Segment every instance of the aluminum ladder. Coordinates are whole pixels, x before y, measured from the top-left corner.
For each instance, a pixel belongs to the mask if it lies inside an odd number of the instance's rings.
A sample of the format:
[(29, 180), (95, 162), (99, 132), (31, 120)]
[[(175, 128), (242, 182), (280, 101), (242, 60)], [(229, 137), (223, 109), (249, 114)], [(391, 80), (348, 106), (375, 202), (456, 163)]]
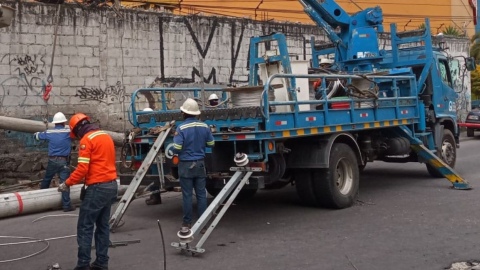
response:
[(117, 228), (122, 218), (134, 196), (142, 181), (152, 163), (156, 160), (158, 153), (169, 134), (172, 127), (174, 126), (172, 122), (166, 129), (160, 132), (156, 140), (152, 146), (146, 157), (143, 161), (141, 165), (120, 201), (114, 213), (109, 220), (110, 228), (112, 231)]
[[(243, 167), (232, 167), (230, 171), (236, 171), (234, 175), (230, 179), (219, 194), (215, 198), (195, 224), (192, 229), (193, 236), (188, 239), (182, 239), (178, 242), (172, 242), (171, 246), (183, 252), (189, 253), (193, 256), (198, 253), (204, 253), (205, 249), (202, 247), (212, 232), (233, 202), (238, 195), (245, 184), (247, 184), (249, 179), (253, 172), (261, 171), (261, 168)], [(206, 231), (195, 246), (191, 248), (190, 244), (193, 240), (194, 236), (199, 234), (213, 216), (216, 216)], [(223, 205), (223, 203), (231, 193), (231, 195), (225, 204)], [(216, 213), (217, 209), (222, 206), (220, 212)]]
[(439, 157), (423, 145), (422, 141), (415, 137), (412, 132), (408, 127), (404, 126), (396, 127), (396, 132), (403, 137), (407, 138), (410, 142), (412, 150), (417, 153), (420, 162), (429, 164), (445, 177), (449, 181), (452, 183), (454, 189), (463, 190), (467, 190), (471, 189), (471, 188), (467, 180), (463, 178), (455, 171), (450, 167)]

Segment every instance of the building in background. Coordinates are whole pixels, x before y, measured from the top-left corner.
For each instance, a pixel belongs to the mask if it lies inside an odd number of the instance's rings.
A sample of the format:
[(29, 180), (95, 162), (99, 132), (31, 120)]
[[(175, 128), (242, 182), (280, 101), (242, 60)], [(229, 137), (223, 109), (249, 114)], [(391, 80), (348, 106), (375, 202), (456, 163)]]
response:
[[(432, 34), (455, 30), (462, 35), (472, 36), (475, 32), (476, 0), (406, 0), (402, 1), (394, 0), (339, 0), (335, 1), (349, 13), (355, 13), (362, 9), (378, 5), (382, 8), (385, 19), (384, 23), (386, 32), (390, 30), (390, 23), (397, 23), (400, 30), (412, 30), (420, 27), (427, 16), (431, 19)], [(230, 0), (149, 0), (149, 3), (158, 3), (174, 9), (174, 13), (185, 15), (201, 13), (208, 15), (219, 15), (250, 18), (258, 20), (270, 20), (309, 23), (313, 23), (303, 11), (301, 4), (295, 0), (246, 0), (242, 1)], [(138, 5), (138, 2), (130, 3), (122, 0), (122, 5)]]

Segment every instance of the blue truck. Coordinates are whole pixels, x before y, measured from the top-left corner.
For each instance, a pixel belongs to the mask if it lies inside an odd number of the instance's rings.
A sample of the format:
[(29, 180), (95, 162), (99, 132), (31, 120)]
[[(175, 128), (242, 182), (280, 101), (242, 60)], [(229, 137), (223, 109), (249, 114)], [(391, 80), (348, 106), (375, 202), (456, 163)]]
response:
[[(368, 8), (350, 16), (334, 0), (299, 0), (312, 20), (327, 33), (332, 45), (320, 47), (312, 45), (312, 65), (308, 74), (294, 74), (284, 35), (280, 33), (250, 38), (249, 86), (237, 89), (211, 88), (139, 88), (132, 96), (129, 116), (134, 128), (124, 149), (124, 159), (130, 161), (134, 169), (140, 167), (157, 138), (153, 130), (173, 121), (182, 123), (181, 111), (172, 106), (173, 97), (180, 94), (200, 100), (212, 92), (221, 95), (222, 107), (204, 109), (199, 117), (211, 127), (217, 145), (206, 154), (207, 190), (213, 197), (220, 193), (232, 176), (235, 167), (234, 156), (238, 153), (247, 154), (250, 168), (256, 168), (246, 185), (241, 189), (239, 196), (250, 197), (260, 188), (275, 189), (294, 183), (301, 201), (307, 205), (340, 209), (352, 206), (358, 193), (360, 173), (367, 164), (376, 160), (396, 163), (423, 162), (431, 176), (447, 178), (456, 189), (469, 189), (469, 183), (453, 171), (459, 144), (459, 133), (455, 105), (456, 98), (448, 63), (450, 58), (441, 47), (433, 47), (429, 23), (426, 18), (426, 29), (397, 33), (396, 24), (391, 25), (391, 50), (380, 49), (377, 34), (383, 32), (383, 15), (380, 7)], [(162, 145), (159, 164), (150, 167), (143, 183), (158, 181), (162, 190), (170, 190), (179, 185), (177, 169), (178, 158), (169, 154), (174, 141), (171, 134)], [(234, 106), (232, 91), (257, 92), (256, 104), (245, 106)], [(281, 71), (260, 80), (262, 71), (271, 66), (281, 66)], [(282, 82), (287, 98), (276, 101), (278, 81)], [(334, 62), (327, 66), (320, 63), (319, 58), (334, 53)], [(300, 97), (305, 90), (297, 85), (308, 80), (310, 98)], [(152, 111), (142, 111), (140, 102), (146, 98), (151, 106)], [(475, 59), (465, 58), (466, 69), (475, 69)], [(122, 183), (128, 184), (132, 177), (121, 177)], [(274, 50), (268, 50), (266, 44), (273, 45)]]

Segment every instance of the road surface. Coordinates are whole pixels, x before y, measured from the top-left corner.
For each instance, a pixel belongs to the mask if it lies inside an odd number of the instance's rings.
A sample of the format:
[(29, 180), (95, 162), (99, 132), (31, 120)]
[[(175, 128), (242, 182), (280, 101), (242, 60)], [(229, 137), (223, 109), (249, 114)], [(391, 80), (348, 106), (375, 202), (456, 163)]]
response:
[[(170, 193), (165, 196), (163, 205), (146, 206), (143, 200), (133, 201), (125, 217), (126, 224), (111, 236), (113, 241), (140, 239), (142, 243), (110, 249), (110, 269), (116, 270), (147, 269), (161, 269), (162, 253), (160, 237), (156, 221), (160, 220), (164, 230), (167, 249), (167, 269), (303, 269), (380, 270), (443, 269), (453, 262), (480, 259), (480, 210), (480, 137), (463, 140), (459, 151), (456, 169), (464, 177), (470, 181), (474, 189), (469, 191), (452, 190), (447, 179), (433, 179), (428, 175), (425, 165), (412, 163), (404, 164), (389, 164), (377, 162), (368, 165), (361, 177), (359, 201), (354, 207), (342, 210), (308, 208), (299, 204), (294, 187), (288, 187), (281, 190), (260, 192), (251, 200), (233, 205), (205, 245), (207, 252), (199, 257), (187, 257), (170, 247), (170, 243), (177, 240), (176, 233), (181, 223), (181, 193)], [(0, 220), (1, 235), (25, 236), (44, 238), (76, 234), (76, 217), (60, 217), (44, 219), (35, 223), (30, 223), (36, 218), (49, 214), (62, 214), (61, 210)], [(50, 241), (50, 248), (43, 254), (25, 260), (0, 265), (1, 269), (45, 270), (49, 264), (59, 263), (63, 270), (75, 268), (77, 247), (75, 238)], [(19, 246), (0, 246), (0, 260), (24, 256), (41, 249), (43, 244), (38, 243)], [(0, 239), (4, 243), (12, 240)]]

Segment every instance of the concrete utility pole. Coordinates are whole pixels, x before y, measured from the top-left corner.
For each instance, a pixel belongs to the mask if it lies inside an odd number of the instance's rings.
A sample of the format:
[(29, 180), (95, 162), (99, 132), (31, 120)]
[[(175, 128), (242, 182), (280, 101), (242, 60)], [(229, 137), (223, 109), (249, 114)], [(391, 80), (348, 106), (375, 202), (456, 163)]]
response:
[[(0, 129), (10, 130), (14, 131), (30, 133), (41, 132), (46, 130), (46, 124), (40, 121), (30, 120), (10, 117), (0, 116)], [(104, 131), (111, 136), (116, 146), (123, 146), (124, 134), (120, 133), (108, 131)], [(48, 128), (53, 128), (54, 124), (48, 122)]]

